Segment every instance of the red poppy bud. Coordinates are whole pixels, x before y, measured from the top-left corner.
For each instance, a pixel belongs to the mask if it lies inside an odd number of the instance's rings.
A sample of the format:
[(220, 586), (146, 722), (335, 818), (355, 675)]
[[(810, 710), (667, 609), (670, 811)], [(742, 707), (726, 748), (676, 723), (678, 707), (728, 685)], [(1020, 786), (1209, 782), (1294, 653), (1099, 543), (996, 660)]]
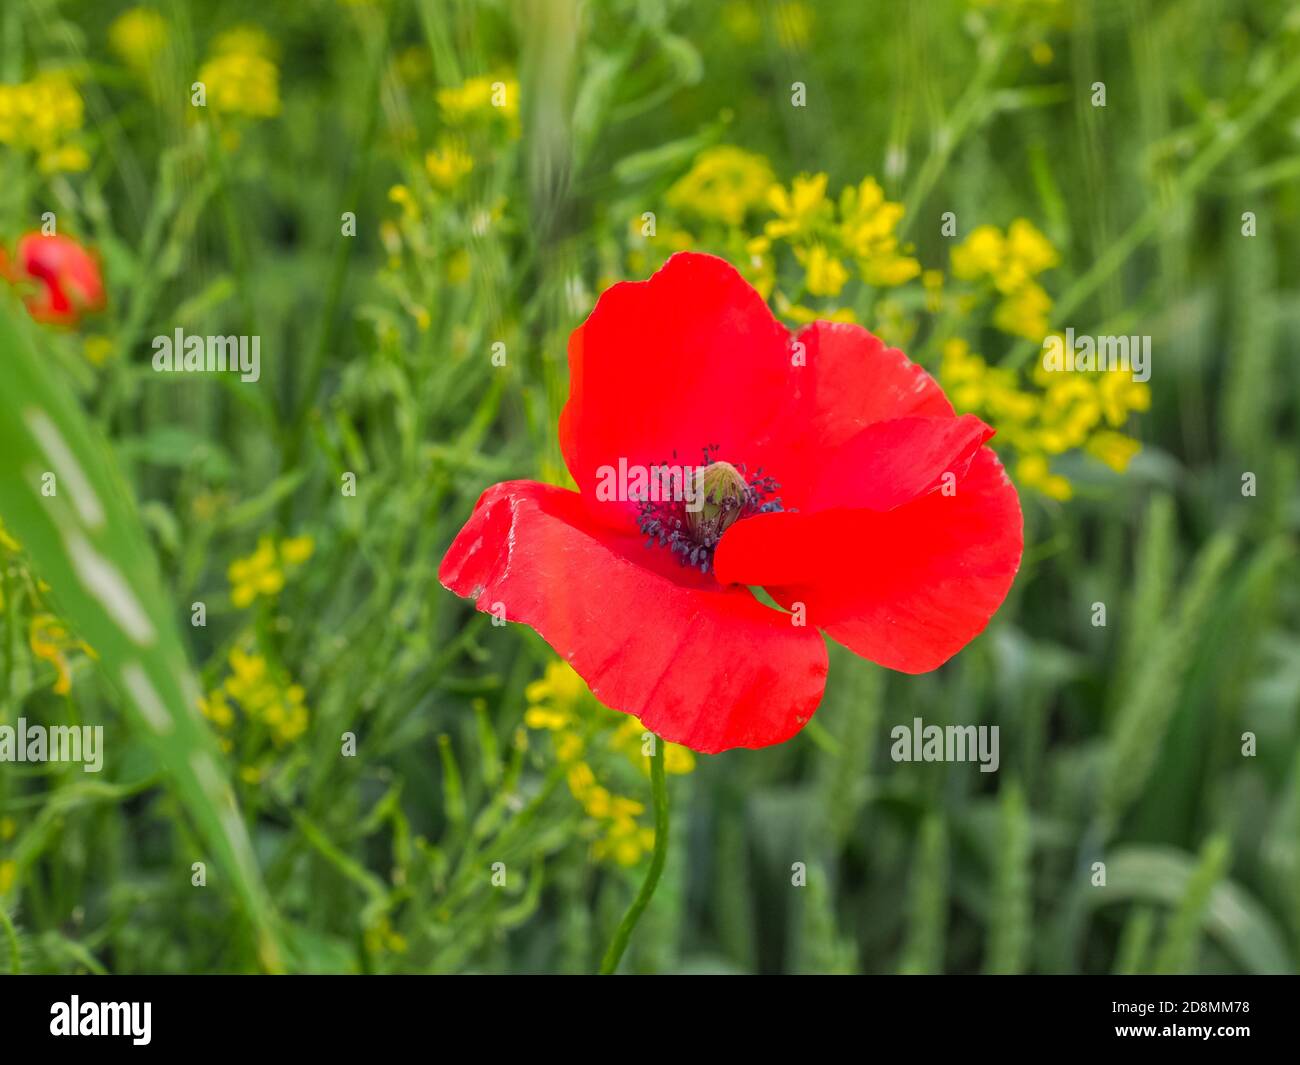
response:
[(91, 253), (70, 237), (29, 234), (19, 240), (15, 262), (8, 270), (9, 279), (23, 287), (28, 312), (39, 322), (71, 326), (85, 313), (101, 310), (106, 302), (99, 263)]

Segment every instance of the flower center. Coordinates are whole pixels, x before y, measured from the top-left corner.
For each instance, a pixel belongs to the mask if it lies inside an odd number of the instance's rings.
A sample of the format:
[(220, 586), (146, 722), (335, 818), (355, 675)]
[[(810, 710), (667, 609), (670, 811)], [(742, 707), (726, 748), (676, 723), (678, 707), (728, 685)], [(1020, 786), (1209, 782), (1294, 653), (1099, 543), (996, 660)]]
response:
[(714, 458), (718, 445), (703, 448), (703, 463), (700, 467), (681, 466), (674, 463), (662, 463), (653, 470), (657, 480), (648, 498), (640, 500), (638, 527), (647, 538), (646, 546), (668, 547), (683, 565), (697, 568), (706, 573), (711, 571), (715, 547), (725, 531), (737, 521), (758, 514), (783, 510), (781, 499), (774, 495), (779, 489), (777, 482), (759, 470), (750, 477), (743, 462), (737, 465)]

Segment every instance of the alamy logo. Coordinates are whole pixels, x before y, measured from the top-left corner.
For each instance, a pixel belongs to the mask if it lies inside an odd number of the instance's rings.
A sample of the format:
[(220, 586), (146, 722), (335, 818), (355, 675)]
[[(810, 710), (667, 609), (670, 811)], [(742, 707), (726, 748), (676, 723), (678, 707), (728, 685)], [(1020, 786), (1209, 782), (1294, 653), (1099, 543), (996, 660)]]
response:
[(597, 468), (595, 496), (599, 502), (684, 502), (687, 512), (699, 512), (704, 506), (706, 466), (690, 466), (663, 464), (652, 467), (627, 463), (625, 458), (620, 457), (617, 466), (603, 465)]
[(1052, 372), (1101, 372), (1119, 370), (1130, 372), (1136, 382), (1147, 382), (1150, 377), (1151, 336), (1103, 336), (1077, 335), (1068, 327), (1063, 338), (1059, 333), (1050, 335), (1044, 339), (1042, 362), (1044, 370)]
[(158, 335), (153, 340), (153, 369), (158, 372), (237, 372), (243, 382), (257, 382), (260, 376), (260, 336), (212, 336), (186, 335), (179, 326), (172, 335)]
[(103, 764), (103, 726), (55, 726), (29, 725), (24, 717), (19, 717), (16, 726), (0, 725), (0, 762), (82, 762), (84, 772), (100, 772)]
[(1000, 762), (999, 726), (950, 725), (945, 727), (924, 724), (920, 717), (913, 719), (912, 726), (898, 725), (891, 730), (891, 758), (897, 762), (979, 762), (981, 773), (997, 772)]
[(50, 1033), (54, 1036), (130, 1036), (134, 1045), (149, 1045), (151, 1038), (151, 1003), (103, 1002), (81, 1002), (78, 995), (72, 995), (70, 1002), (54, 1002), (51, 1007)]

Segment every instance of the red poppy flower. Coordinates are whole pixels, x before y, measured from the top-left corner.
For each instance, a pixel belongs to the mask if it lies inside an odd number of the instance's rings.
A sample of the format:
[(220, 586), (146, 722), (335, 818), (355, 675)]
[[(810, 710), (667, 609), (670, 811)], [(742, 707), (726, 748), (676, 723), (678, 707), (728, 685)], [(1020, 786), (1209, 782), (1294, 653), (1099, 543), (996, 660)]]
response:
[(35, 290), (24, 297), (30, 315), (39, 322), (66, 325), (74, 324), (83, 313), (103, 309), (105, 298), (100, 266), (94, 256), (74, 240), (65, 236), (33, 234), (25, 235), (19, 242), (15, 263), (9, 266), (0, 260), (0, 271), (12, 281), (30, 289), (35, 283)]
[[(635, 715), (660, 736), (704, 753), (781, 743), (809, 721), (823, 694), (829, 659), (820, 629), (859, 655), (911, 674), (935, 669), (981, 632), (1008, 592), (1022, 557), (1022, 521), (1018, 497), (987, 441), (993, 431), (973, 415), (958, 416), (928, 373), (860, 327), (818, 321), (793, 337), (734, 268), (711, 255), (675, 254), (648, 282), (613, 285), (569, 340), (570, 396), (559, 422), (560, 445), (579, 492), (528, 481), (501, 482), (485, 491), (439, 568), (444, 587), (533, 628), (581, 675), (604, 704)], [(747, 586), (761, 586), (790, 614), (763, 604)], [(661, 477), (624, 492), (645, 468)]]

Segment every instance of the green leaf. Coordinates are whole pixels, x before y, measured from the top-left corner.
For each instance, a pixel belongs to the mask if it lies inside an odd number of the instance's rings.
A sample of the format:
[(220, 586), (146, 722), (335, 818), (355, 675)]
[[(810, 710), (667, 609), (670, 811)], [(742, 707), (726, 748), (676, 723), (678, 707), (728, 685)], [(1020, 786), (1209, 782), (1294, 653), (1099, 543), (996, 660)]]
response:
[(270, 971), (282, 967), (275, 920), (225, 769), (199, 708), (200, 689), (193, 674), (135, 506), (107, 447), (42, 357), (38, 333), (7, 294), (0, 303), (0, 363), (5, 369), (0, 399), (0, 517), (29, 553), (37, 571), (49, 584), (63, 616), (96, 651), (100, 670), (121, 698), (131, 724), (145, 738), (165, 772), (169, 784), (233, 886), (236, 898), (257, 932), (261, 962)]
[[(1203, 929), (1247, 971), (1253, 973), (1293, 973), (1294, 965), (1285, 948), (1285, 938), (1280, 928), (1252, 895), (1232, 880), (1219, 880), (1210, 891), (1203, 918)], [(1196, 857), (1176, 848), (1152, 846), (1130, 846), (1116, 849), (1107, 860), (1107, 883), (1104, 888), (1092, 889), (1087, 896), (1094, 906), (1134, 899), (1177, 907), (1186, 896), (1199, 863)]]

